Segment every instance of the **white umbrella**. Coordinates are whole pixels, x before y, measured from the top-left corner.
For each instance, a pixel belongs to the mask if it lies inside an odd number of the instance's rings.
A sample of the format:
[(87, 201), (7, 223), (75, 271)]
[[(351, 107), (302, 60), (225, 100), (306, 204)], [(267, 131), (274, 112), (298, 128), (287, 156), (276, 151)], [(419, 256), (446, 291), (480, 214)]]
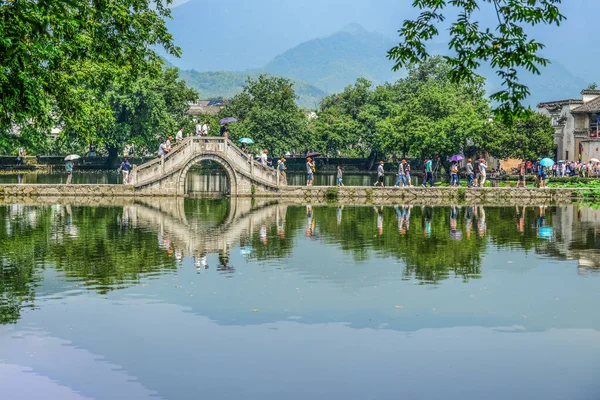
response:
[(595, 163), (600, 162), (600, 160), (596, 158), (591, 158), (590, 161), (591, 162)]
[(71, 154), (64, 158), (65, 161), (72, 161), (80, 158), (81, 157), (75, 154)]

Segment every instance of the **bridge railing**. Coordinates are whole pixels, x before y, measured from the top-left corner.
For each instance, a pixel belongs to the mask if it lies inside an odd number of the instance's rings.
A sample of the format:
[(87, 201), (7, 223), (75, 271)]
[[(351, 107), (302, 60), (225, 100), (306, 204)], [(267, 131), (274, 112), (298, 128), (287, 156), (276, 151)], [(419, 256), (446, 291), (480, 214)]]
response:
[(271, 185), (278, 185), (278, 174), (276, 169), (268, 166), (265, 166), (256, 160), (254, 156), (243, 152), (232, 142), (228, 140), (228, 159), (231, 163), (233, 161), (241, 171), (244, 171), (256, 179), (267, 183)]
[(175, 165), (187, 157), (180, 157), (184, 154), (191, 153), (192, 138), (185, 138), (185, 139), (175, 144), (170, 152), (162, 157), (158, 157), (146, 163), (141, 165), (134, 169), (133, 178), (133, 184), (135, 185), (144, 184), (153, 180), (157, 177), (161, 177)]
[(168, 154), (154, 159), (133, 169), (132, 184), (137, 185), (143, 185), (151, 183), (161, 177), (183, 167), (196, 155), (207, 153), (218, 154), (229, 162), (234, 169), (263, 183), (275, 186), (279, 185), (279, 174), (275, 168), (265, 166), (255, 160), (252, 155), (245, 153), (226, 137), (211, 137), (195, 136), (186, 138), (175, 145)]

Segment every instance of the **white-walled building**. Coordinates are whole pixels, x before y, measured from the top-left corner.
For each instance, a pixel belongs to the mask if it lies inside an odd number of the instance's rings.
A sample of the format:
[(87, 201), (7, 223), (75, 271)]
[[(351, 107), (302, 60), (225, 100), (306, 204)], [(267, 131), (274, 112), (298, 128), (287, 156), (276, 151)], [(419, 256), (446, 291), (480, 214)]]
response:
[(556, 159), (587, 161), (591, 158), (600, 158), (600, 143), (598, 119), (600, 115), (600, 90), (584, 89), (581, 93), (583, 99), (571, 99), (546, 102), (538, 104), (538, 112), (551, 118), (552, 124), (555, 129), (555, 143), (557, 147)]

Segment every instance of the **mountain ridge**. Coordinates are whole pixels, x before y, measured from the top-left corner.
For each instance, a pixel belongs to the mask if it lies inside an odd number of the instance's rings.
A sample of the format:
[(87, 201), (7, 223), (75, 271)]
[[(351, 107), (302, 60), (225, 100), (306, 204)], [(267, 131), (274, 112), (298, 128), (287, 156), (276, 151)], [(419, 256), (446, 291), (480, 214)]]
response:
[[(203, 98), (232, 97), (241, 91), (248, 76), (255, 77), (262, 72), (291, 79), (300, 98), (298, 102), (301, 106), (313, 108), (328, 94), (340, 92), (348, 85), (353, 84), (359, 76), (368, 79), (375, 85), (398, 80), (406, 75), (406, 71), (392, 72), (393, 62), (387, 59), (387, 51), (396, 43), (381, 34), (368, 31), (359, 24), (350, 24), (337, 32), (303, 42), (277, 55), (262, 68), (248, 69), (244, 71), (206, 71), (182, 70), (181, 74), (188, 84), (200, 91)], [(579, 96), (580, 91), (588, 84), (580, 77), (575, 75), (557, 61), (552, 61), (542, 72), (540, 76), (530, 74), (524, 71), (521, 75), (522, 82), (530, 87), (531, 95), (524, 103), (534, 107), (540, 102)], [(489, 66), (481, 68), (479, 72), (486, 78), (486, 89), (489, 95), (501, 89), (501, 81), (493, 70)], [(435, 50), (445, 56), (444, 49), (438, 46)]]

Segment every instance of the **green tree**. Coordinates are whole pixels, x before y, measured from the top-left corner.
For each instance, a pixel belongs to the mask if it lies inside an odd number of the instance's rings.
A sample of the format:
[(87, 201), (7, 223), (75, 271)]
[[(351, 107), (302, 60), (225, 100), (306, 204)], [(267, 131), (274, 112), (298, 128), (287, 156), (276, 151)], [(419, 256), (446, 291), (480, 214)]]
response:
[[(0, 132), (6, 134), (7, 130), (27, 123), (38, 128), (49, 128), (53, 123), (53, 116), (70, 118), (80, 110), (79, 96), (69, 96), (70, 80), (65, 77), (87, 73), (94, 73), (88, 81), (91, 86), (99, 88), (114, 81), (116, 71), (127, 67), (129, 77), (133, 80), (142, 72), (160, 67), (162, 61), (154, 49), (158, 46), (163, 47), (168, 54), (178, 56), (180, 51), (173, 43), (173, 39), (166, 29), (165, 19), (170, 17), (169, 0), (132, 0), (110, 1), (64, 0), (20, 0), (0, 2), (0, 87)], [(80, 69), (82, 63), (92, 63), (97, 67)]]
[(65, 135), (82, 148), (88, 143), (93, 143), (108, 150), (109, 158), (115, 158), (128, 144), (155, 149), (160, 139), (170, 135), (174, 136), (181, 125), (187, 120), (188, 103), (198, 98), (196, 92), (179, 79), (178, 70), (174, 68), (166, 68), (153, 73), (144, 73), (135, 81), (117, 79), (104, 90), (88, 89), (84, 82), (72, 85), (73, 95), (81, 98), (80, 111), (62, 121), (65, 128)]
[(525, 116), (521, 119), (515, 121), (512, 125), (508, 126), (499, 121), (490, 122), (485, 131), (483, 139), (480, 143), (480, 148), (499, 158), (506, 158), (510, 157), (529, 160), (537, 159), (539, 157), (552, 157), (555, 148), (554, 139), (555, 130), (551, 124), (550, 118), (535, 112), (528, 110)]
[(265, 75), (261, 75), (256, 79), (248, 78), (247, 83), (242, 92), (233, 97), (232, 101), (221, 111), (221, 115), (235, 117), (239, 123), (230, 124), (232, 138), (237, 139), (244, 137), (252, 138), (258, 147), (267, 149), (274, 154), (281, 154), (287, 151), (306, 151), (310, 149), (312, 144), (308, 131), (308, 119), (295, 102), (297, 98), (291, 81), (284, 78)]
[[(449, 49), (453, 51), (452, 55), (445, 57), (450, 67), (449, 75), (453, 82), (473, 81), (476, 77), (476, 70), (484, 62), (489, 64), (502, 79), (503, 89), (491, 95), (491, 99), (498, 103), (496, 114), (509, 124), (514, 117), (523, 115), (525, 110), (521, 103), (529, 94), (528, 87), (519, 82), (518, 75), (523, 69), (535, 74), (540, 74), (540, 68), (546, 66), (549, 61), (541, 56), (540, 52), (545, 46), (529, 36), (526, 27), (540, 24), (559, 25), (565, 18), (559, 11), (560, 0), (413, 0), (413, 6), (422, 10), (419, 16), (413, 20), (405, 20), (399, 32), (402, 41), (388, 52), (388, 57), (396, 62), (395, 69), (423, 61), (429, 56), (426, 43), (440, 34), (439, 26), (445, 21), (447, 14), (457, 14), (449, 29)], [(494, 13), (498, 22), (486, 27), (475, 18), (483, 13)]]
[(316, 135), (328, 152), (340, 143), (339, 149), (345, 153), (350, 144), (355, 148), (362, 149), (364, 154), (370, 154), (371, 161), (392, 154), (416, 157), (439, 155), (443, 157), (459, 153), (469, 146), (480, 142), (490, 111), (489, 102), (485, 96), (483, 77), (470, 82), (453, 83), (448, 76), (450, 66), (440, 57), (434, 57), (409, 68), (409, 75), (393, 84), (386, 84), (373, 89), (368, 81), (360, 78), (355, 85), (347, 87), (343, 93), (330, 96), (322, 102), (319, 117), (319, 123), (315, 125)]

